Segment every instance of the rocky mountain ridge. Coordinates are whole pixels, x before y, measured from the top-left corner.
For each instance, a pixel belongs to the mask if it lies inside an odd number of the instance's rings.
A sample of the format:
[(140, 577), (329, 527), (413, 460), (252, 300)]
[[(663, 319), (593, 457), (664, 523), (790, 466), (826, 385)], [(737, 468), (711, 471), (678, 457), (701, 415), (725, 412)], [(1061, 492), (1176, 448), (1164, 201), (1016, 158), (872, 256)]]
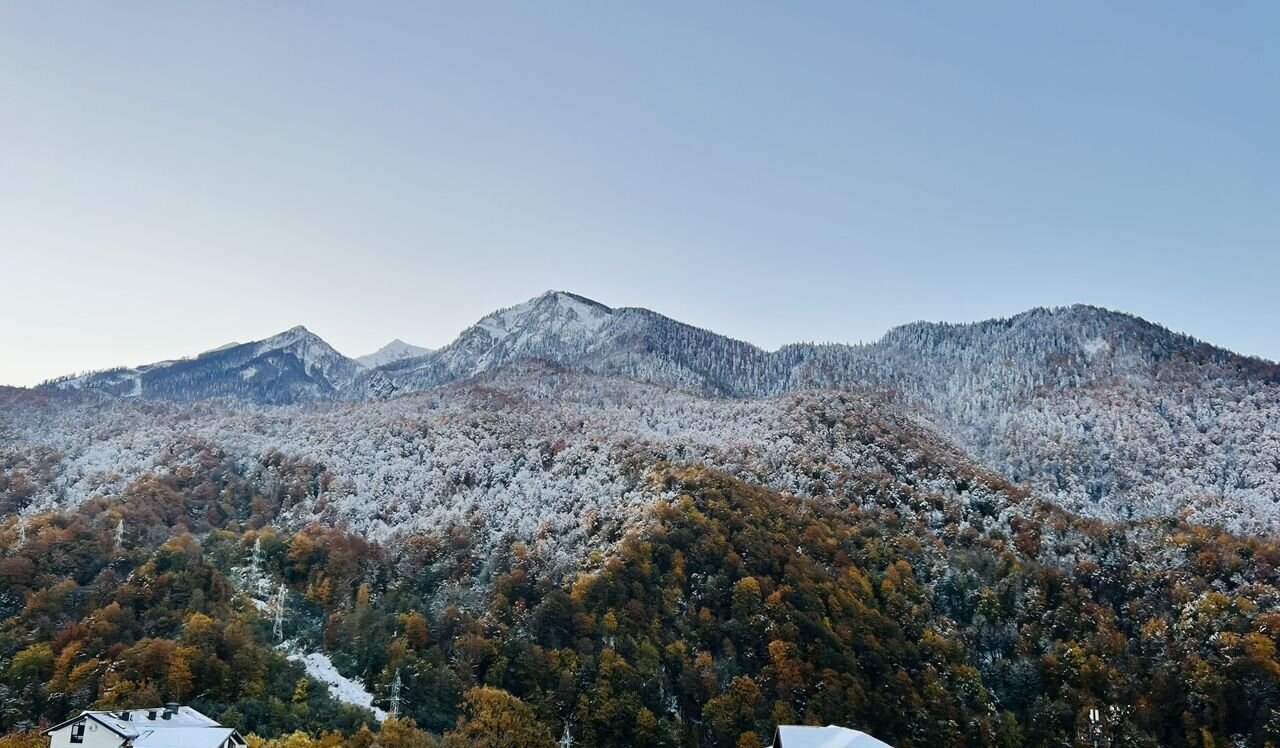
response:
[(1271, 362), (1240, 356), (1126, 314), (1085, 306), (1033, 310), (1010, 318), (969, 324), (915, 323), (893, 329), (880, 340), (866, 345), (796, 344), (771, 352), (637, 308), (611, 308), (572, 293), (549, 292), (527, 302), (487, 315), (444, 348), (371, 368), (345, 358), (301, 327), (264, 341), (219, 349), (191, 359), (56, 381), (49, 387), (103, 392), (112, 397), (188, 401), (224, 396), (265, 404), (380, 400), (486, 378), (541, 362), (556, 369), (646, 383), (712, 399), (744, 400), (818, 389), (842, 390), (882, 398), (946, 435), (978, 461), (1067, 508), (1091, 516), (1126, 518), (1184, 512), (1240, 531), (1273, 533), (1280, 529), (1280, 368)]

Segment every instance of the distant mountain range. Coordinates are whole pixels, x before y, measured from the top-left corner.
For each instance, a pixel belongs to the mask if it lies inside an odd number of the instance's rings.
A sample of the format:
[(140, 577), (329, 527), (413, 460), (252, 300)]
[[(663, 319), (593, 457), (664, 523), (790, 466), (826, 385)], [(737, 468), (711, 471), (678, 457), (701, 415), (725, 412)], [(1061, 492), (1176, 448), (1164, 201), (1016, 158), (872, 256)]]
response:
[(399, 339), (395, 339), (373, 353), (358, 357), (354, 360), (368, 368), (375, 368), (411, 358), (420, 357), (432, 353), (431, 349), (409, 344)]
[[(493, 371), (520, 360), (543, 360), (590, 373), (621, 375), (707, 394), (734, 397), (760, 396), (816, 387), (874, 389), (928, 400), (956, 390), (959, 378), (973, 382), (972, 395), (1004, 401), (1017, 398), (1061, 375), (1069, 386), (1118, 375), (1139, 376), (1164, 366), (1208, 366), (1221, 373), (1274, 383), (1278, 377), (1276, 364), (1234, 354), (1126, 314), (1083, 305), (1053, 309), (1037, 308), (1010, 318), (967, 324), (915, 322), (892, 330), (876, 343), (859, 345), (797, 343), (773, 352), (673, 320), (644, 308), (612, 308), (573, 293), (550, 291), (524, 303), (487, 315), (442, 349), (432, 350), (395, 340), (374, 353), (350, 360), (301, 325), (262, 341), (228, 345), (185, 359), (64, 377), (45, 383), (46, 388), (98, 390), (119, 397), (188, 401), (227, 396), (274, 404), (324, 399), (360, 399), (425, 389)], [(990, 391), (991, 379), (1002, 379), (1003, 391)]]
[(345, 357), (304, 327), (298, 326), (264, 340), (242, 344), (234, 343), (188, 358), (55, 379), (43, 386), (61, 389), (83, 389), (101, 392), (118, 397), (181, 401), (192, 401), (220, 397), (236, 397), (256, 402), (277, 404), (337, 397), (352, 382), (363, 367), (359, 362)]
[(942, 432), (983, 463), (1073, 510), (1109, 517), (1148, 516), (1193, 507), (1199, 517), (1240, 529), (1271, 531), (1280, 527), (1280, 371), (1275, 363), (1237, 355), (1127, 314), (1086, 306), (1033, 310), (1008, 318), (968, 324), (914, 323), (893, 329), (877, 342), (861, 345), (796, 343), (772, 352), (638, 308), (613, 308), (571, 293), (550, 291), (527, 302), (489, 314), (437, 351), (396, 342), (362, 359), (349, 359), (301, 326), (259, 342), (226, 346), (191, 358), (58, 379), (44, 385), (46, 389), (93, 391), (115, 398), (188, 402), (225, 397), (261, 404), (380, 400), (492, 375), (512, 367), (538, 363), (584, 374), (629, 379), (713, 398), (758, 398), (816, 389), (856, 391), (896, 404)]

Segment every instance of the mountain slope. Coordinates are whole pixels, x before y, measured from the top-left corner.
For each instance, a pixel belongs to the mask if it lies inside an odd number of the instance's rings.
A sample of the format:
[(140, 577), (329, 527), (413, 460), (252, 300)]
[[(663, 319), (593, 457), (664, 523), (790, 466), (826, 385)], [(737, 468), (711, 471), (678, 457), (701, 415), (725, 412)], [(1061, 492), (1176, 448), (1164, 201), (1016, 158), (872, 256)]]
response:
[(48, 386), (61, 389), (86, 389), (123, 397), (157, 400), (191, 401), (228, 396), (259, 402), (277, 404), (332, 398), (350, 386), (361, 366), (335, 350), (319, 337), (301, 325), (264, 340), (224, 346), (188, 359), (161, 362), (130, 369), (119, 369), (54, 380)]
[(380, 394), (425, 389), (536, 357), (581, 371), (624, 376), (710, 395), (747, 398), (825, 387), (879, 393), (902, 404), (941, 429), (983, 462), (1077, 512), (1104, 517), (1129, 517), (1190, 511), (1201, 519), (1245, 531), (1276, 532), (1280, 522), (1280, 368), (1269, 362), (1239, 356), (1132, 316), (1088, 306), (1032, 310), (1011, 318), (968, 324), (916, 323), (893, 329), (879, 341), (861, 346), (798, 344), (770, 352), (671, 320), (644, 309), (610, 309), (569, 295), (553, 292), (484, 320), (434, 357), (413, 360), (378, 371)]
[(1010, 318), (967, 325), (914, 324), (898, 328), (864, 349), (818, 347), (785, 353), (796, 360), (788, 386), (863, 386), (886, 393), (938, 425), (983, 462), (1073, 510), (1097, 516), (1143, 516), (1188, 510), (1242, 530), (1275, 532), (1244, 517), (1276, 515), (1280, 489), (1280, 369), (1268, 362), (1241, 357), (1128, 315), (1080, 305), (1063, 309), (1035, 310)]
[[(302, 493), (276, 499), (289, 506), (289, 522), (339, 524), (376, 539), (456, 525), (484, 528), (475, 541), (483, 547), (511, 535), (568, 563), (599, 543), (654, 497), (642, 480), (646, 468), (659, 462), (696, 461), (799, 496), (831, 491), (852, 501), (857, 491), (895, 474), (911, 474), (911, 489), (887, 483), (876, 491), (885, 502), (935, 491), (947, 496), (965, 492), (999, 512), (1017, 492), (999, 477), (977, 465), (936, 432), (879, 400), (830, 392), (812, 392), (754, 400), (711, 399), (623, 379), (578, 374), (540, 364), (424, 393), (353, 407), (340, 403), (270, 408), (234, 400), (193, 405), (71, 399), (51, 402), (10, 400), (0, 410), (0, 430), (13, 452), (7, 471), (18, 491), (0, 492), (0, 514), (44, 506), (76, 506), (98, 495), (117, 496), (131, 480), (161, 463), (176, 471), (201, 462), (202, 453), (218, 454), (274, 475), (284, 491), (287, 457), (311, 471)], [(956, 475), (968, 476), (963, 490), (954, 485)]]
[(1066, 507), (1089, 516), (1119, 518), (1190, 512), (1193, 517), (1240, 531), (1280, 532), (1280, 368), (1269, 362), (1242, 357), (1128, 315), (1088, 306), (1032, 310), (1010, 318), (967, 324), (915, 323), (893, 329), (880, 340), (866, 345), (796, 344), (771, 352), (637, 308), (611, 308), (572, 293), (552, 292), (485, 317), (443, 348), (369, 369), (341, 357), (316, 338), (311, 345), (330, 352), (334, 366), (306, 366), (294, 353), (271, 353), (259, 367), (260, 344), (232, 347), (190, 360), (100, 374), (56, 383), (154, 399), (195, 400), (225, 394), (269, 404), (324, 399), (383, 399), (489, 376), (540, 361), (580, 373), (628, 378), (711, 397), (753, 398), (824, 388), (875, 394), (900, 405), (944, 433), (981, 462)]
[(768, 354), (755, 346), (672, 320), (640, 307), (614, 309), (574, 294), (550, 291), (525, 303), (493, 313), (461, 333), (455, 341), (431, 355), (386, 366), (368, 378), (378, 386), (365, 391), (374, 394), (421, 390), (501, 368), (518, 361), (534, 359), (550, 361), (586, 372), (620, 375), (704, 393), (737, 396), (759, 394), (766, 390)]
[[(372, 735), (353, 734), (368, 712), (338, 706), (278, 652), (280, 639), (312, 651), (432, 732), (462, 731), (472, 686), (490, 684), (521, 700), (526, 719), (582, 748), (625, 745), (753, 746), (778, 722), (858, 725), (903, 748), (1077, 745), (1088, 709), (1105, 704), (1104, 736), (1115, 746), (1265, 745), (1280, 738), (1278, 544), (1216, 533), (1174, 519), (1102, 524), (1023, 497), (890, 405), (825, 391), (760, 401), (703, 400), (649, 386), (543, 368), (431, 394), (354, 408), (339, 405), (269, 408), (219, 401), (196, 413), (201, 422), (227, 419), (221, 408), (244, 408), (209, 439), (192, 434), (116, 491), (71, 510), (0, 520), (0, 693), (7, 694), (0, 728), (61, 719), (92, 703), (177, 698), (264, 735), (338, 727), (350, 738), (291, 736), (282, 746), (371, 745)], [(427, 462), (455, 471), (446, 501), (465, 510), (452, 522), (425, 522), (377, 539), (322, 507), (339, 502), (355, 462), (329, 462), (355, 448), (374, 460), (373, 485)], [(194, 407), (118, 401), (105, 404), (120, 416), (137, 415), (181, 438)], [(600, 502), (590, 491), (611, 464), (635, 474), (631, 502)], [(367, 518), (390, 518), (414, 491), (387, 484), (360, 507)], [(593, 537), (565, 565), (557, 541), (574, 522)], [(565, 502), (545, 516), (568, 524), (509, 523), (550, 497)], [(337, 426), (344, 442), (312, 460), (303, 451)], [(287, 443), (293, 455), (269, 450), (255, 458), (248, 426), (261, 428), (263, 445)], [(69, 407), (68, 423), (94, 404), (89, 397), (30, 407)], [(752, 436), (747, 443), (713, 444), (720, 430)], [(566, 443), (538, 444), (539, 435), (562, 434)], [(801, 488), (801, 495), (771, 487), (776, 479)]]

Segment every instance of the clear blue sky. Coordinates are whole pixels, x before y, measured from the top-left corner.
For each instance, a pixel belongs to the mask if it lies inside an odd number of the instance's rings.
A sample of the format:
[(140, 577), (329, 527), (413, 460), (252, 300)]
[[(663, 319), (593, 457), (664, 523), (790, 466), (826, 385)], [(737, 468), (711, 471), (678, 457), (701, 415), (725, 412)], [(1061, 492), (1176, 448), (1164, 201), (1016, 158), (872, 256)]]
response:
[(174, 357), (304, 324), (350, 355), (366, 353), (393, 337), (439, 347), (482, 314), (555, 287), (614, 305), (639, 305), (769, 347), (800, 339), (859, 341), (914, 319), (968, 320), (1012, 314), (1033, 306), (1088, 302), (1130, 311), (1239, 351), (1280, 359), (1280, 134), (1280, 3), (1202, 2), (621, 3), (3, 2), (0, 8), (0, 383), (27, 384), (65, 372)]

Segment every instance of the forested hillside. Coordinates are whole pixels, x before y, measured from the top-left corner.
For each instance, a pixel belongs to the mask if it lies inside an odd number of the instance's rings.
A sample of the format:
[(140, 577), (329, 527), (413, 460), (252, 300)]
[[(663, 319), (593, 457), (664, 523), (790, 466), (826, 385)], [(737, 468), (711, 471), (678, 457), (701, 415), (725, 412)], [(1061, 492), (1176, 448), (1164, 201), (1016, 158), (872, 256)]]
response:
[[(89, 396), (17, 392), (0, 411), (0, 426), (9, 436), (8, 491), (0, 492), (0, 511), (28, 512), (41, 507), (74, 506), (95, 496), (121, 496), (129, 482), (148, 471), (195, 467), (201, 453), (217, 454), (238, 466), (271, 493), (283, 523), (296, 527), (313, 522), (344, 527), (390, 541), (403, 534), (457, 524), (482, 528), (476, 539), (486, 547), (510, 535), (546, 558), (570, 567), (591, 550), (609, 542), (640, 508), (657, 498), (643, 476), (655, 461), (698, 461), (780, 490), (805, 495), (835, 490), (854, 496), (869, 479), (923, 469), (914, 455), (924, 451), (945, 456), (945, 463), (911, 478), (919, 488), (955, 493), (954, 474), (982, 470), (934, 431), (877, 398), (817, 391), (750, 401), (711, 399), (616, 378), (580, 375), (540, 364), (425, 393), (358, 405), (332, 404), (279, 408), (213, 400), (195, 405), (93, 399)], [(972, 500), (1001, 505), (1004, 499), (976, 485), (968, 490)]]
[(1062, 746), (1078, 738), (1088, 709), (1101, 709), (1109, 746), (1268, 746), (1280, 741), (1280, 544), (1280, 411), (1276, 369), (1126, 316), (1081, 306), (968, 325), (910, 324), (867, 346), (799, 345), (771, 353), (637, 309), (611, 309), (574, 295), (550, 294), (486, 317), (438, 352), (400, 348), (376, 367), (346, 359), (304, 329), (182, 360), (0, 393), (0, 729), (12, 731), (1, 748), (27, 747), (37, 726), (84, 709), (182, 700), (276, 748), (509, 745), (494, 737), (519, 735), (518, 746), (685, 745), (752, 748), (779, 722), (851, 724), (901, 747)]
[[(206, 449), (188, 463), (137, 477), (117, 497), (94, 499), (73, 513), (37, 513), (6, 520), (0, 533), (0, 653), (5, 729), (19, 729), (93, 705), (120, 707), (176, 698), (262, 737), (335, 731), (359, 745), (481, 744), (495, 725), (518, 725), (532, 746), (569, 736), (575, 745), (758, 745), (775, 722), (852, 723), (901, 746), (1059, 746), (1079, 729), (1085, 709), (1102, 707), (1114, 745), (1213, 746), (1280, 740), (1276, 569), (1280, 547), (1168, 520), (1112, 525), (1081, 519), (1039, 502), (901, 431), (882, 435), (914, 453), (909, 462), (886, 464), (837, 490), (790, 496), (702, 467), (655, 462), (642, 478), (661, 499), (642, 509), (617, 540), (566, 570), (512, 537), (485, 553), (467, 524), (405, 535), (386, 545), (322, 525), (278, 529), (283, 498), (307, 490), (313, 478), (306, 470), (276, 471), (270, 481)], [(399, 719), (382, 738), (370, 712), (338, 704), (285, 658), (252, 576), (286, 586), (281, 640), (328, 655), (345, 674), (363, 679), (385, 709), (399, 680)], [(921, 478), (951, 472), (951, 492)], [(293, 735), (287, 745), (307, 745), (313, 738)]]

